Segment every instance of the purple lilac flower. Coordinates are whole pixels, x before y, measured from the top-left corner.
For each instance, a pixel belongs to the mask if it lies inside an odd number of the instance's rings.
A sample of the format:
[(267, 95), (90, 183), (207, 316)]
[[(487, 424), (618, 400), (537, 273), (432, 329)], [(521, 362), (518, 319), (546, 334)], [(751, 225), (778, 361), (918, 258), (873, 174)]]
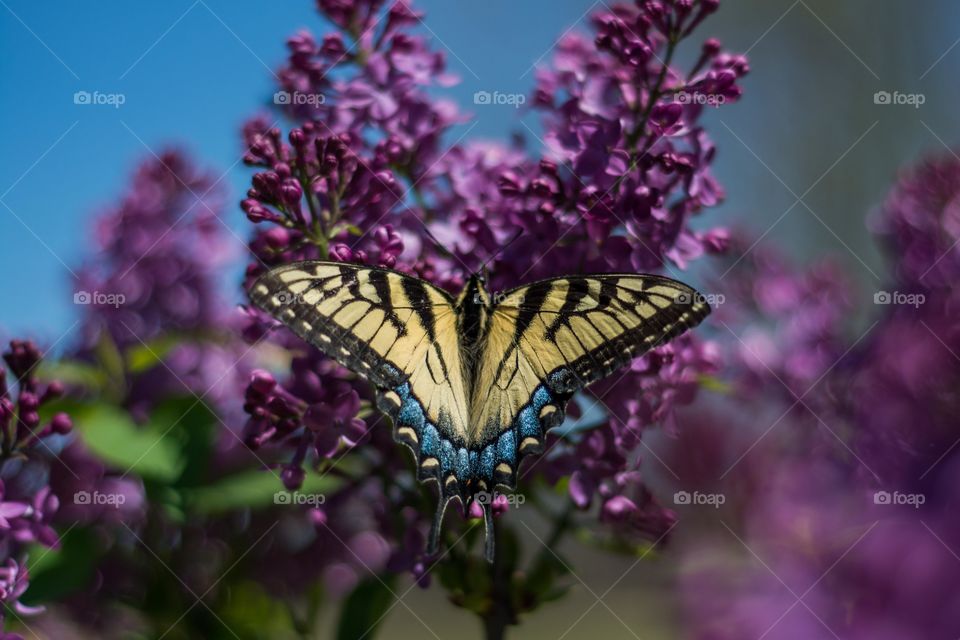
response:
[[(933, 159), (905, 172), (871, 223), (892, 257), (894, 278), (878, 293), (875, 324), (859, 340), (839, 302), (850, 298), (828, 284), (837, 278), (797, 276), (771, 260), (753, 260), (754, 278), (730, 278), (742, 286), (753, 286), (755, 297), (775, 328), (762, 339), (778, 347), (770, 369), (751, 378), (756, 399), (759, 384), (774, 384), (774, 377), (805, 385), (810, 378), (823, 379), (804, 401), (810, 411), (792, 413), (773, 440), (752, 451), (743, 465), (764, 481), (753, 483), (731, 546), (743, 559), (734, 563), (718, 561), (724, 549), (706, 548), (688, 553), (684, 591), (689, 599), (690, 627), (694, 637), (848, 638), (954, 637), (960, 630), (956, 598), (960, 586), (954, 564), (959, 543), (956, 517), (958, 460), (955, 445), (958, 438), (956, 388), (960, 366), (952, 353), (960, 347), (950, 313), (958, 292), (951, 225), (952, 203), (960, 191), (960, 161), (949, 157)], [(760, 411), (762, 402), (743, 393), (739, 412)]]
[[(324, 258), (392, 267), (456, 291), (471, 272), (489, 261), (492, 290), (503, 290), (540, 277), (595, 271), (645, 271), (684, 266), (698, 257), (726, 249), (727, 234), (723, 229), (693, 230), (690, 219), (719, 202), (724, 194), (709, 171), (715, 148), (698, 122), (706, 104), (677, 96), (706, 96), (715, 104), (735, 101), (741, 93), (737, 81), (750, 70), (744, 58), (722, 52), (716, 40), (707, 40), (694, 67), (686, 72), (670, 65), (677, 45), (718, 5), (716, 1), (623, 3), (593, 14), (594, 40), (575, 33), (561, 38), (553, 64), (538, 71), (533, 103), (544, 115), (543, 157), (491, 143), (440, 144), (450, 127), (465, 119), (453, 105), (426, 95), (427, 86), (454, 82), (442, 55), (405, 30), (424, 18), (407, 4), (360, 0), (317, 3), (322, 14), (341, 30), (318, 39), (304, 30), (288, 40), (289, 60), (279, 72), (283, 112), (300, 123), (285, 134), (261, 115), (244, 126), (248, 165), (257, 169), (242, 208), (257, 227), (249, 246), (255, 259), (247, 269), (247, 284), (267, 267), (300, 259)], [(552, 436), (549, 454), (532, 469), (554, 482), (573, 473), (570, 496), (581, 509), (600, 499), (604, 522), (656, 535), (669, 528), (672, 516), (658, 507), (642, 483), (634, 455), (644, 429), (655, 422), (670, 425), (674, 407), (693, 401), (701, 376), (717, 370), (717, 349), (692, 335), (646, 355), (620, 378), (596, 385), (583, 400), (608, 416), (590, 432), (570, 440)], [(287, 332), (277, 331), (268, 339), (299, 353), (286, 380), (264, 371), (252, 375), (246, 394), (246, 442), (255, 448), (286, 451), (282, 478), (288, 487), (300, 486), (306, 467), (343, 454), (368, 431), (376, 432), (376, 417), (366, 417), (369, 391)], [(277, 324), (256, 310), (248, 310), (247, 339), (260, 339)], [(387, 438), (375, 439), (378, 455), (393, 460), (397, 449)]]
[(28, 546), (36, 544), (50, 548), (58, 547), (58, 537), (51, 524), (59, 506), (59, 499), (48, 484), (50, 467), (64, 462), (56, 460), (59, 439), (71, 432), (72, 422), (65, 413), (56, 413), (48, 420), (41, 420), (41, 410), (63, 394), (64, 388), (58, 380), (42, 384), (36, 376), (41, 354), (33, 342), (13, 340), (3, 356), (7, 369), (0, 367), (0, 432), (3, 438), (0, 453), (0, 574), (0, 600), (5, 608), (0, 614), (1, 624), (7, 608), (21, 615), (31, 615), (42, 610), (21, 604), (20, 598), (27, 589), (29, 577), (25, 561)]
[(724, 338), (731, 346), (730, 358), (739, 365), (735, 375), (737, 390), (745, 394), (754, 394), (765, 385), (792, 402), (803, 396), (825, 374), (837, 365), (852, 340), (850, 318), (854, 308), (853, 285), (838, 262), (829, 258), (802, 270), (791, 264), (774, 247), (762, 245), (747, 251), (750, 244), (744, 240), (735, 240), (731, 252), (744, 256), (725, 277), (711, 284), (712, 288), (723, 292), (726, 303), (717, 309), (718, 323), (725, 327)]
[(955, 418), (958, 407), (953, 395), (960, 373), (955, 355), (960, 351), (960, 338), (953, 318), (960, 296), (960, 271), (956, 243), (960, 236), (955, 205), (960, 195), (960, 163), (951, 154), (929, 159), (905, 171), (871, 222), (893, 261), (894, 279), (876, 296), (888, 295), (890, 305), (878, 307), (885, 314), (867, 344), (864, 367), (852, 387), (857, 419), (870, 426), (858, 435), (858, 450), (875, 462), (876, 471), (887, 484), (923, 491), (926, 483), (937, 484), (936, 479), (956, 453), (951, 446), (958, 437)]
[[(233, 254), (232, 244), (237, 242), (218, 219), (221, 196), (216, 178), (197, 169), (182, 151), (168, 151), (155, 158), (149, 158), (138, 167), (127, 191), (118, 204), (101, 213), (96, 222), (96, 258), (81, 270), (76, 288), (85, 305), (79, 354), (89, 358), (98, 342), (107, 337), (123, 353), (131, 349), (150, 349), (162, 356), (164, 363), (129, 379), (128, 406), (142, 418), (153, 399), (165, 394), (207, 393), (212, 401), (231, 395), (233, 387), (223, 374), (235, 363), (236, 355), (217, 348), (209, 338), (231, 322), (229, 306), (222, 301), (217, 286), (218, 271)], [(179, 338), (178, 344), (168, 353), (155, 341), (162, 336)]]
[[(951, 507), (923, 508), (919, 513), (911, 507), (875, 503), (873, 491), (857, 490), (847, 471), (817, 458), (804, 460), (781, 459), (774, 474), (752, 495), (743, 530), (738, 533), (742, 543), (727, 532), (728, 544), (718, 547), (705, 546), (687, 555), (684, 589), (692, 615), (688, 618), (693, 637), (710, 639), (754, 637), (787, 638), (856, 638), (951, 637), (960, 627), (956, 604), (958, 582), (952, 550), (958, 545), (956, 515)], [(949, 481), (956, 483), (955, 464)], [(726, 539), (718, 532), (713, 542)]]

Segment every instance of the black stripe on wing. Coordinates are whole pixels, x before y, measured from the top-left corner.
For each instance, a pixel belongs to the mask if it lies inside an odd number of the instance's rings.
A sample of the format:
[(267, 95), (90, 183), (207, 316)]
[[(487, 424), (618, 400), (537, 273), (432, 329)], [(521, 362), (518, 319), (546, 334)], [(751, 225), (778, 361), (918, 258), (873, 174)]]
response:
[[(518, 308), (518, 334), (511, 349), (516, 347), (523, 337), (535, 344), (540, 340), (560, 351), (556, 342), (557, 334), (565, 326), (578, 342), (582, 355), (571, 360), (564, 357), (565, 364), (548, 372), (547, 381), (550, 390), (558, 394), (570, 394), (613, 373), (650, 349), (665, 343), (699, 324), (712, 311), (703, 296), (687, 285), (663, 276), (632, 274), (602, 274), (596, 275), (561, 277), (541, 281), (506, 292), (502, 297), (502, 305)], [(570, 321), (578, 317), (600, 335), (607, 335), (594, 324), (599, 316), (619, 325), (621, 332), (596, 347), (588, 349), (583, 345)], [(555, 315), (543, 336), (529, 336), (527, 330), (519, 331), (521, 318), (529, 325), (533, 317), (541, 313)], [(564, 298), (558, 309), (545, 308), (545, 303), (553, 289), (560, 284), (567, 284)], [(650, 289), (666, 286), (682, 294), (675, 299)], [(578, 312), (577, 307), (591, 295), (596, 296), (596, 305)], [(652, 317), (644, 319), (639, 310), (642, 305), (649, 305), (656, 310)], [(625, 279), (641, 285), (639, 289), (619, 285)], [(641, 320), (635, 327), (625, 324), (627, 317)], [(599, 288), (595, 294), (591, 294), (590, 283), (599, 283)]]

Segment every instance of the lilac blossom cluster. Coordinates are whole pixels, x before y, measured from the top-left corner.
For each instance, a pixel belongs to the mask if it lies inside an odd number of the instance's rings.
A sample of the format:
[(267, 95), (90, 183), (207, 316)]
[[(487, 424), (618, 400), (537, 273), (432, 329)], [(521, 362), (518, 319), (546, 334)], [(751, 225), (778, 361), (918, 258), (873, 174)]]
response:
[[(746, 333), (739, 359), (743, 385), (733, 426), (701, 425), (696, 429), (748, 453), (740, 461), (716, 463), (701, 479), (729, 476), (718, 488), (742, 509), (739, 540), (728, 537), (730, 546), (716, 545), (724, 531), (695, 543), (688, 553), (685, 583), (693, 637), (848, 638), (952, 637), (960, 628), (955, 599), (960, 585), (954, 565), (960, 542), (956, 508), (960, 460), (956, 451), (960, 338), (949, 313), (958, 298), (957, 228), (952, 204), (960, 194), (960, 160), (947, 156), (930, 159), (904, 173), (871, 223), (892, 261), (893, 275), (883, 291), (922, 294), (906, 304), (882, 297), (867, 327), (850, 322), (852, 291), (837, 275), (836, 265), (821, 265), (800, 273), (763, 252), (730, 274), (738, 287), (748, 289), (755, 304), (742, 307), (737, 330)], [(782, 418), (765, 438), (742, 419), (751, 407), (758, 416), (777, 394), (781, 397), (770, 419)]]
[(193, 391), (216, 400), (232, 395), (232, 386), (222, 373), (233, 365), (231, 354), (211, 344), (210, 335), (220, 327), (228, 328), (233, 316), (218, 286), (219, 274), (233, 254), (238, 241), (229, 237), (220, 219), (221, 195), (216, 178), (197, 169), (182, 151), (168, 150), (139, 164), (126, 191), (117, 204), (102, 212), (96, 219), (94, 243), (96, 258), (77, 272), (77, 299), (84, 303), (81, 328), (82, 342), (77, 348), (78, 356), (89, 360), (106, 339), (121, 355), (136, 350), (161, 357), (164, 363), (128, 380), (127, 405), (140, 417), (144, 417), (155, 400), (166, 395)]
[[(735, 101), (741, 93), (738, 81), (749, 69), (745, 58), (724, 52), (716, 40), (705, 41), (691, 70), (673, 67), (675, 49), (719, 4), (712, 0), (618, 4), (592, 14), (593, 38), (569, 33), (558, 42), (553, 62), (538, 71), (532, 102), (543, 118), (544, 137), (540, 154), (490, 143), (458, 142), (444, 149), (452, 127), (468, 119), (450, 102), (429, 97), (425, 89), (457, 81), (446, 69), (444, 58), (413, 30), (423, 16), (405, 2), (358, 1), (317, 3), (321, 13), (340, 30), (319, 39), (304, 31), (289, 39), (290, 60), (278, 73), (282, 92), (323, 95), (323, 100), (287, 102), (281, 114), (299, 123), (285, 134), (263, 114), (245, 125), (246, 163), (258, 169), (242, 207), (255, 227), (247, 283), (267, 267), (299, 259), (322, 258), (385, 266), (411, 273), (455, 292), (472, 271), (488, 265), (492, 290), (503, 290), (537, 278), (574, 273), (682, 268), (702, 255), (724, 252), (729, 240), (725, 229), (694, 230), (689, 222), (724, 196), (710, 170), (715, 148), (699, 122), (707, 104), (677, 98), (685, 92), (721, 97), (712, 104)], [(652, 352), (619, 376), (590, 390), (583, 408), (606, 416), (583, 437), (551, 438), (547, 455), (521, 476), (544, 477), (553, 485), (572, 474), (569, 495), (580, 510), (600, 502), (602, 518), (617, 530), (657, 537), (668, 529), (672, 515), (658, 506), (641, 482), (636, 453), (643, 429), (655, 423), (670, 424), (674, 407), (692, 401), (702, 376), (717, 371), (716, 348), (691, 335)], [(328, 468), (382, 421), (353, 377), (283, 331), (268, 338), (299, 353), (289, 374), (255, 373), (246, 391), (247, 443), (254, 447), (289, 452), (283, 466), (284, 484), (296, 488), (308, 467)], [(275, 323), (251, 310), (247, 338), (261, 340)], [(397, 460), (396, 447), (386, 438), (374, 438), (384, 449), (369, 454)]]
[[(44, 407), (64, 394), (64, 385), (56, 380), (43, 384), (38, 379), (37, 367), (42, 355), (32, 342), (13, 340), (2, 356), (7, 368), (0, 367), (0, 435), (2, 442), (0, 453), (0, 564), (0, 599), (3, 604), (0, 622), (10, 610), (20, 617), (38, 613), (42, 608), (25, 605), (19, 601), (27, 589), (29, 582), (27, 550), (32, 545), (49, 548), (56, 548), (60, 541), (52, 525), (60, 503), (49, 484), (50, 466), (57, 464), (55, 450), (61, 446), (57, 441), (72, 431), (72, 421), (66, 413), (58, 412), (46, 420), (40, 418)], [(22, 638), (15, 634), (2, 634), (3, 638), (10, 640)]]

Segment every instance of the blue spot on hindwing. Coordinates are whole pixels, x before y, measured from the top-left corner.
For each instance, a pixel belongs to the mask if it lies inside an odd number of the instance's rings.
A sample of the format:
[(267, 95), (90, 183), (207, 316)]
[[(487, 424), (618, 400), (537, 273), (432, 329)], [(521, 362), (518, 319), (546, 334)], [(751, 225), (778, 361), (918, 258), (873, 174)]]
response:
[(443, 440), (441, 445), (440, 458), (441, 470), (443, 474), (453, 471), (455, 462), (456, 455), (453, 446), (451, 442), (447, 440)]
[(474, 450), (470, 450), (468, 453), (469, 457), (469, 464), (470, 472), (472, 477), (476, 477), (480, 475), (479, 462), (479, 456), (478, 452)]
[(521, 410), (516, 419), (514, 426), (519, 433), (521, 438), (540, 438), (542, 434), (539, 415), (542, 408), (552, 401), (552, 397), (543, 384), (540, 384), (536, 389), (532, 395), (529, 404)]
[(471, 476), (468, 452), (466, 448), (460, 448), (457, 454), (456, 467), (455, 473), (460, 480), (466, 482)]
[(498, 441), (497, 446), (498, 459), (508, 463), (513, 467), (516, 462), (516, 440), (514, 431), (513, 430), (502, 433)]
[(438, 457), (439, 439), (439, 435), (436, 428), (431, 423), (426, 423), (422, 430), (420, 437), (421, 441), (421, 445), (420, 450), (424, 456)]
[(408, 383), (395, 388), (402, 401), (401, 407), (397, 415), (398, 422), (403, 425), (414, 427), (418, 433), (422, 430), (425, 420), (423, 410), (420, 404), (410, 393)]
[(496, 453), (496, 444), (491, 444), (484, 448), (480, 455), (480, 466), (479, 475), (489, 482), (492, 478), (495, 465)]
[(538, 415), (531, 406), (527, 406), (520, 413), (517, 418), (517, 425), (521, 438), (532, 437), (538, 437), (540, 434), (540, 427)]
[(537, 388), (532, 396), (531, 400), (535, 413), (539, 413), (543, 406), (551, 401), (552, 397), (545, 387), (545, 386), (541, 384)]

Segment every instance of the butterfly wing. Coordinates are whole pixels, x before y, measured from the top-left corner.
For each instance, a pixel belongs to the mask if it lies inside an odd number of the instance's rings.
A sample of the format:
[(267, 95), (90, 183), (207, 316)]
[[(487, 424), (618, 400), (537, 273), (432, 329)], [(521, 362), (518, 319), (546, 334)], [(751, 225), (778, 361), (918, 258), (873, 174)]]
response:
[(442, 470), (458, 462), (444, 455), (444, 447), (458, 449), (465, 447), (468, 423), (466, 386), (456, 328), (456, 313), (448, 294), (425, 281), (390, 270), (336, 262), (308, 261), (275, 268), (256, 281), (250, 292), (251, 300), (292, 329), (296, 334), (354, 372), (369, 379), (378, 389), (378, 406), (393, 418), (395, 439), (411, 447), (417, 456), (420, 479), (442, 479)]
[(627, 274), (564, 277), (541, 281), (505, 293), (494, 307), (471, 401), (471, 446), (479, 449), (478, 478), (513, 489), (522, 455), (541, 452), (545, 431), (562, 423), (566, 403), (575, 392), (628, 364), (632, 359), (695, 326), (710, 312), (709, 306), (695, 290), (675, 280), (659, 276)]

